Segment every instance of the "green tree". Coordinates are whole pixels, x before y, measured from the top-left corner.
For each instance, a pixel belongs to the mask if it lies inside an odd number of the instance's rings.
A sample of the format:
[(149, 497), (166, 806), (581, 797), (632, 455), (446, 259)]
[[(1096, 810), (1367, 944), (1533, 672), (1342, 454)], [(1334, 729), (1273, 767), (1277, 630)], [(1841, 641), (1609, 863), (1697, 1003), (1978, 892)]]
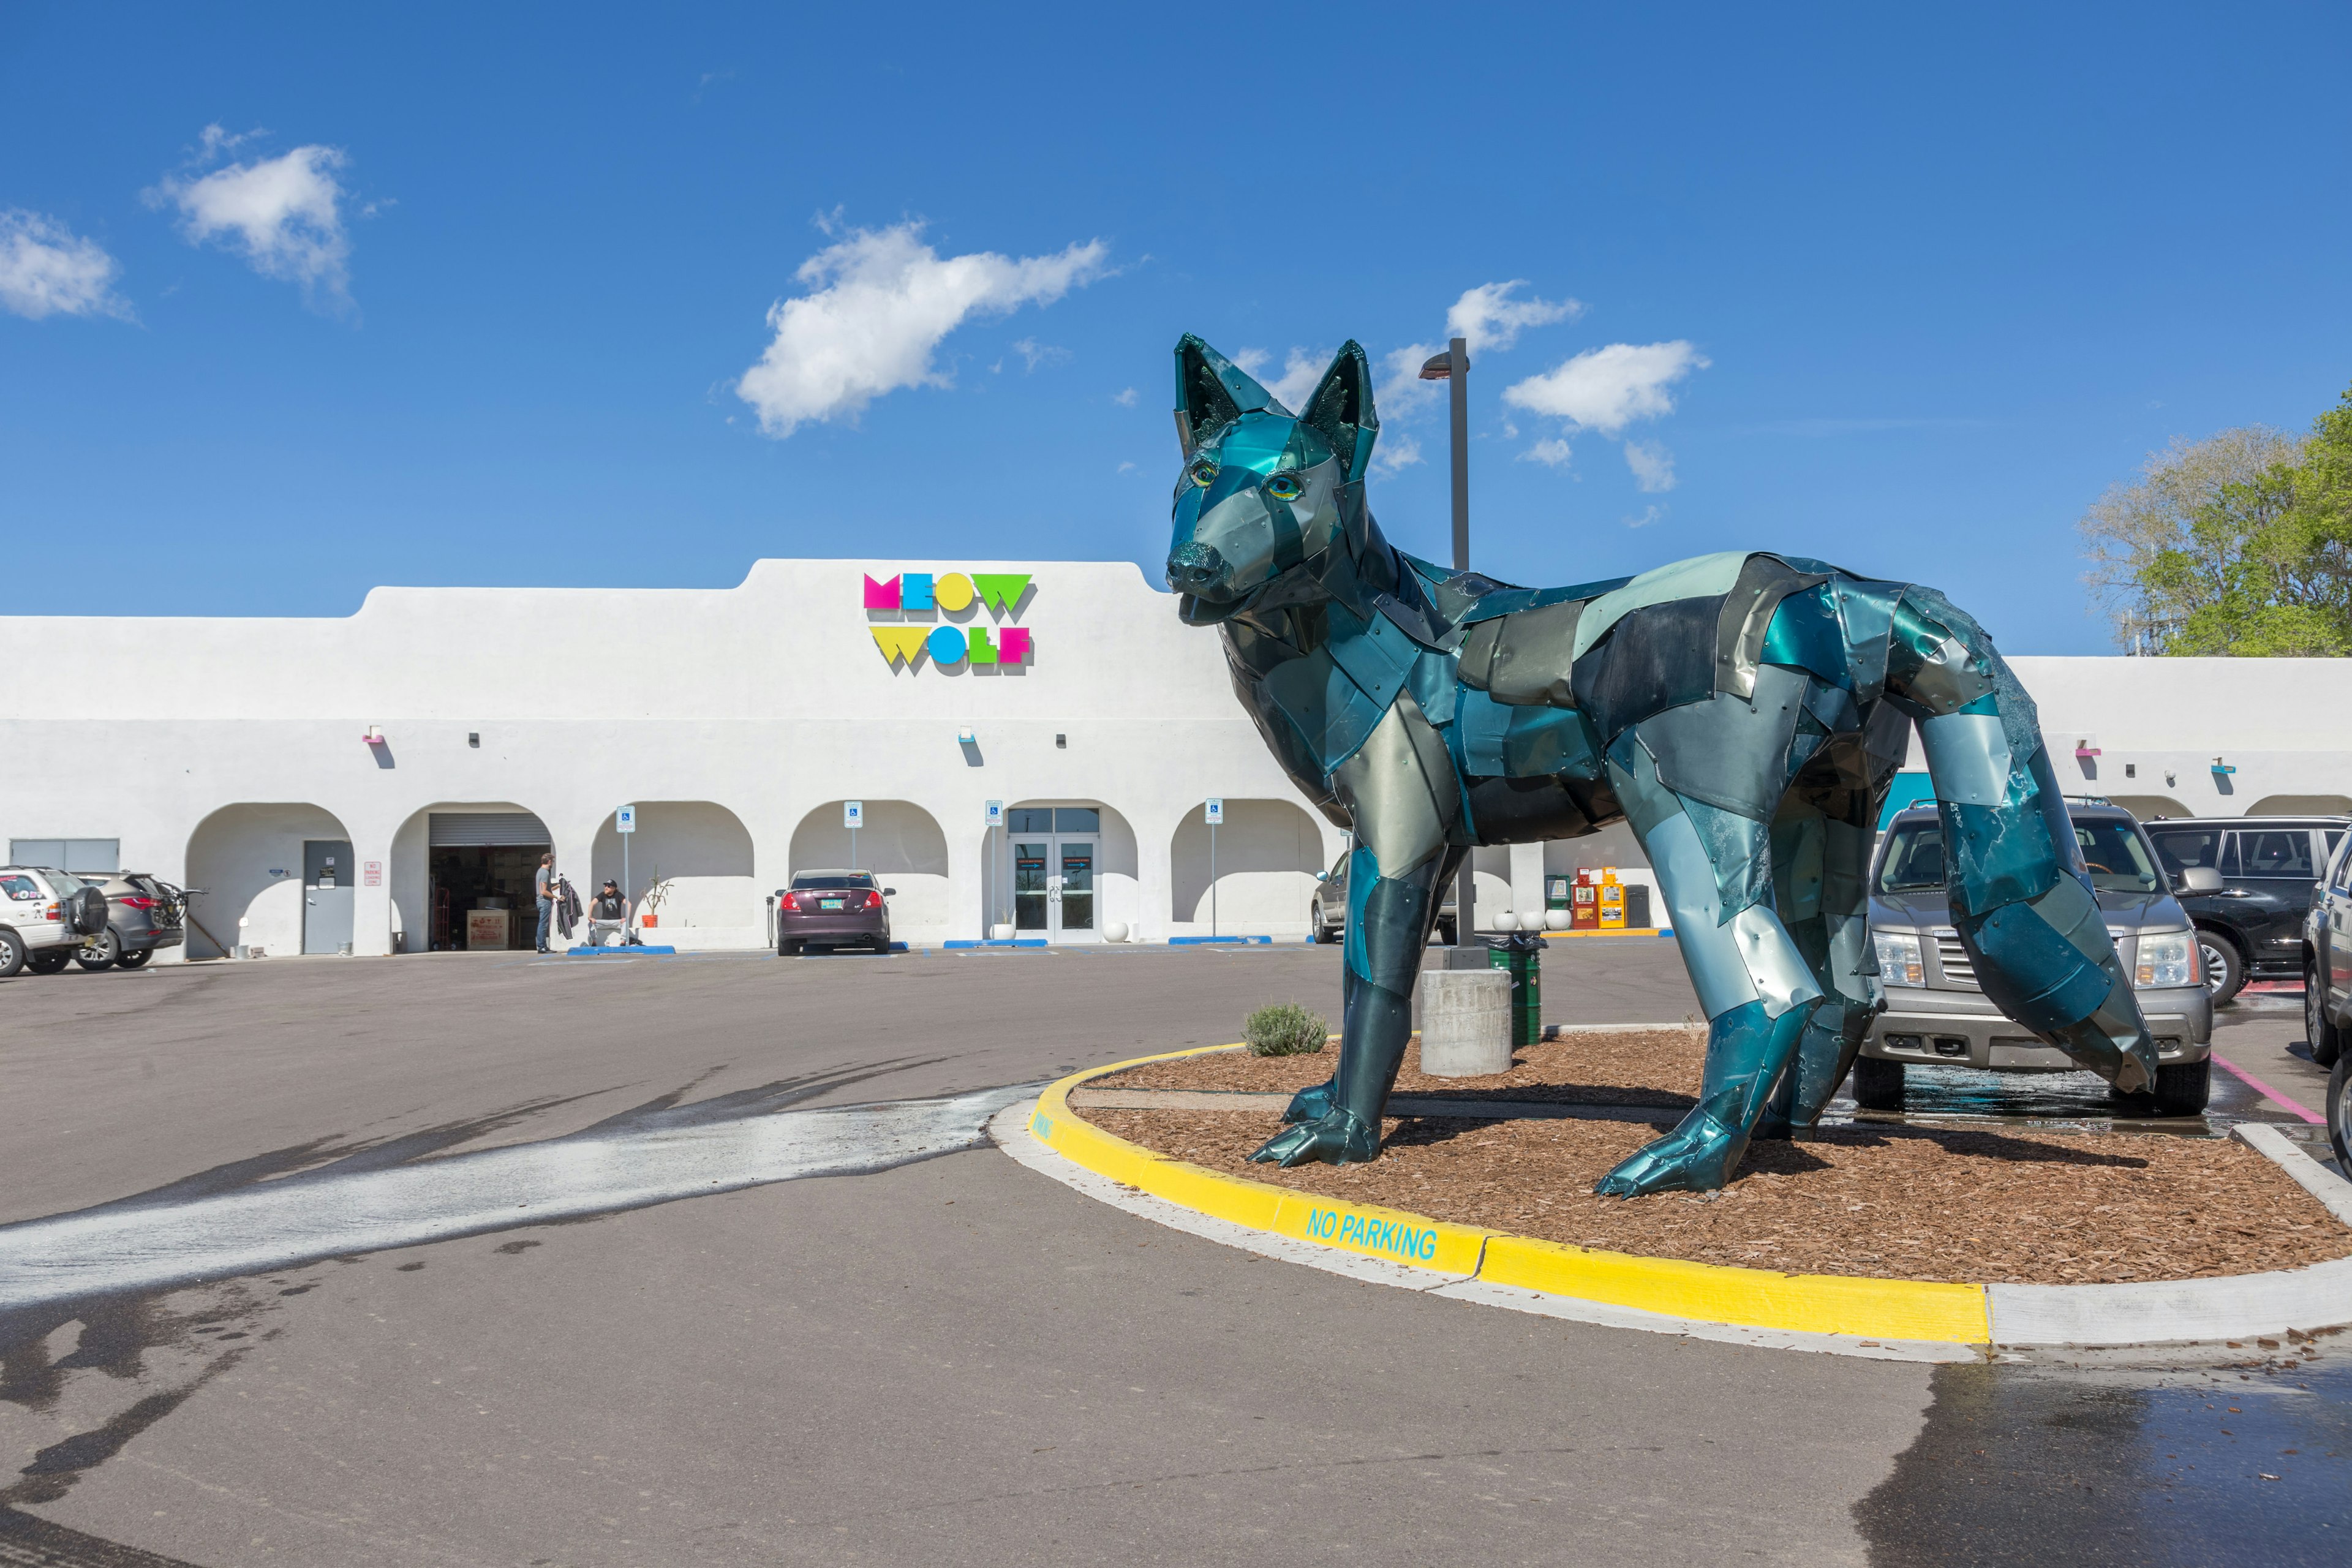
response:
[(2194, 444), (2179, 440), (2147, 460), (2137, 481), (2112, 487), (2078, 524), (2093, 567), (2084, 579), (2113, 615), (2119, 645), (2151, 654), (2259, 657), (2352, 656), (2352, 390), (2304, 438), (2257, 426), (2229, 430)]

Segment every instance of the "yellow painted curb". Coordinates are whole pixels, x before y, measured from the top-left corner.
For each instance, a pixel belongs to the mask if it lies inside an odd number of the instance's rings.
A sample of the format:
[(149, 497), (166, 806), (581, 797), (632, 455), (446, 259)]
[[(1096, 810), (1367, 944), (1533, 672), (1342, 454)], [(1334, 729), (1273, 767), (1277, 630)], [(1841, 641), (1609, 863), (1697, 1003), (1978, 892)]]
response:
[(1252, 1228), (1481, 1281), (1705, 1322), (1889, 1340), (1987, 1345), (1991, 1339), (1987, 1288), (1980, 1284), (1799, 1275), (1596, 1250), (1454, 1224), (1376, 1205), (1363, 1205), (1228, 1175), (1163, 1156), (1115, 1136), (1073, 1113), (1067, 1103), (1068, 1091), (1086, 1081), (1150, 1062), (1236, 1047), (1215, 1047), (1160, 1053), (1087, 1069), (1054, 1083), (1042, 1093), (1029, 1127), (1033, 1135), (1084, 1168), (1183, 1207)]

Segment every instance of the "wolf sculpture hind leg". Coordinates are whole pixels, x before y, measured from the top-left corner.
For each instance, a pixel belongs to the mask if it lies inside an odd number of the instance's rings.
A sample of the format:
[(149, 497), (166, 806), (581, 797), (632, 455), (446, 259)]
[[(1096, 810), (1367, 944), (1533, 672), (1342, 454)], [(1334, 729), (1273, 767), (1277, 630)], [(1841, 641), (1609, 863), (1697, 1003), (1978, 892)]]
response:
[(1933, 592), (1914, 587), (1896, 605), (1889, 647), (1886, 692), (1916, 718), (1946, 837), (1948, 897), (1954, 926), (1985, 994), (2011, 1017), (2128, 1094), (2153, 1087), (2158, 1056), (2105, 926), (2031, 703), (1979, 626)]
[(1300, 1092), (1285, 1115), (1289, 1125), (1250, 1157), (1287, 1166), (1315, 1159), (1339, 1164), (1371, 1160), (1378, 1152), (1381, 1116), (1410, 1038), (1412, 996), (1422, 956), (1447, 881), (1467, 849), (1449, 842), (1449, 831), (1459, 816), (1460, 792), (1441, 742), (1409, 697), (1402, 697), (1359, 752), (1340, 766), (1333, 779), (1360, 838), (1349, 862), (1349, 912), (1344, 952), (1344, 1009), (1339, 1059), (1331, 1082)]
[(1637, 742), (1611, 758), (1612, 776), (1653, 868), (1710, 1028), (1699, 1103), (1672, 1132), (1621, 1163), (1595, 1188), (1601, 1195), (1628, 1196), (1664, 1190), (1713, 1190), (1727, 1182), (1795, 1060), (1809, 1020), (1823, 994), (1803, 953), (1767, 900), (1753, 901), (1725, 919), (1717, 858), (1727, 851), (1709, 848), (1679, 796), (1660, 783), (1647, 750)]
[(1756, 1136), (1769, 1138), (1802, 1136), (1817, 1125), (1820, 1113), (1844, 1079), (1883, 1004), (1883, 993), (1872, 975), (1866, 885), (1872, 835), (1865, 823), (1875, 814), (1872, 793), (1827, 779), (1818, 789), (1801, 776), (1782, 803), (1771, 832), (1776, 901), (1785, 924), (1824, 994), (1811, 1009), (1795, 1059)]

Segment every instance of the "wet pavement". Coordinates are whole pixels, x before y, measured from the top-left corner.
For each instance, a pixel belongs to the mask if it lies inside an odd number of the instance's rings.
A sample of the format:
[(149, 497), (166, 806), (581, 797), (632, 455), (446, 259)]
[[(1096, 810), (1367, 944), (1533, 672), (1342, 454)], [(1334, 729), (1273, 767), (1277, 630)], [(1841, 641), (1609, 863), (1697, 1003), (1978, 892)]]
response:
[(2049, 1563), (2193, 1567), (2250, 1562), (2284, 1568), (2336, 1568), (2352, 1557), (2352, 1357), (2336, 1352), (2317, 1364), (2284, 1367), (2273, 1354), (2246, 1370), (1958, 1365), (1937, 1368), (1927, 1425), (1885, 1482), (1856, 1509), (1856, 1518), (1884, 1568)]
[[(0, 1301), (0, 1564), (444, 1563), (1244, 1562), (1339, 1554), (1355, 1563), (1714, 1562), (2168, 1563), (2343, 1561), (2352, 1356), (2342, 1335), (2148, 1356), (1930, 1368), (1700, 1343), (1429, 1300), (1238, 1254), (1092, 1204), (971, 1142), (1009, 1086), (1126, 1054), (1230, 1038), (1249, 1006), (1288, 998), (1336, 1012), (1334, 951), (1294, 948), (766, 961), (324, 960), (8, 982), (0, 1058), (12, 1123), (1, 1161)], [(2252, 997), (2223, 1012), (2212, 1110), (2159, 1131), (2218, 1136), (2237, 1118), (2304, 1123), (2246, 1080), (2313, 1104), (2296, 998)], [(1558, 943), (1547, 956), (1547, 1018), (1643, 1023), (1695, 1010), (1669, 942)], [(2094, 1079), (1918, 1076), (1910, 1117), (2135, 1132)]]

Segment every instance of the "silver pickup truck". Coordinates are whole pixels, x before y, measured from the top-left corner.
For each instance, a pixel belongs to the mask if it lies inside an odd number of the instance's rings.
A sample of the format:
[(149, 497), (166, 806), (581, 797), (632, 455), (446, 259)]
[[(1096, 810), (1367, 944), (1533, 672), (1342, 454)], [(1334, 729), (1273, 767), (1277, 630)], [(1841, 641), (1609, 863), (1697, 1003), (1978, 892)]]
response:
[[(1922, 807), (1900, 811), (1884, 832), (1872, 868), (1868, 919), (1887, 1007), (1874, 1024), (1852, 1072), (1851, 1089), (1864, 1109), (1901, 1109), (1906, 1072), (1945, 1067), (2021, 1072), (2077, 1071), (2075, 1063), (2005, 1016), (1979, 990), (1948, 910), (1944, 834), (1936, 810)], [(2135, 819), (2118, 806), (2068, 804), (2068, 814), (2100, 908), (2125, 972), (2131, 976), (2162, 1064), (2153, 1091), (2127, 1098), (2134, 1110), (2175, 1115), (2202, 1112), (2209, 1095), (2211, 1000), (2202, 982), (2195, 931), (2156, 852)], [(2198, 890), (2213, 871), (2183, 870), (2182, 890)]]

